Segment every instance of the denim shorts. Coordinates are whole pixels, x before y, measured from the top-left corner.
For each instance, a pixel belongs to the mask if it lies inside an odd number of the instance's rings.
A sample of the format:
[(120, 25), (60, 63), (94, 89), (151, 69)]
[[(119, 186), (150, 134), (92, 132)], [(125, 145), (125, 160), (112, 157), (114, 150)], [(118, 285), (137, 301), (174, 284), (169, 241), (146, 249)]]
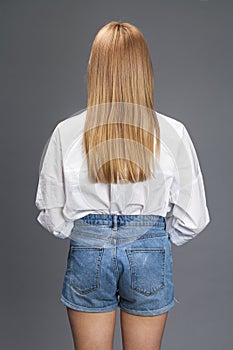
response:
[(75, 221), (70, 238), (70, 243), (65, 274), (62, 287), (61, 303), (72, 309), (87, 312), (105, 312), (114, 310), (118, 307), (128, 313), (141, 316), (151, 316), (165, 313), (175, 305), (174, 298), (174, 286), (172, 278), (172, 253), (170, 237), (166, 230), (166, 222), (164, 217), (157, 215), (128, 215), (106, 214), (89, 214)]

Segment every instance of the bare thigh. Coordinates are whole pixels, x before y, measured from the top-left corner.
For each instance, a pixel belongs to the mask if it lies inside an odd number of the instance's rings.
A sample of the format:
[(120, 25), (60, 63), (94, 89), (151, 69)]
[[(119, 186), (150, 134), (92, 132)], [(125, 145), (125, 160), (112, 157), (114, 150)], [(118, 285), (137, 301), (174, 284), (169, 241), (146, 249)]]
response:
[(168, 312), (155, 316), (138, 316), (127, 313), (120, 309), (120, 314), (121, 328), (122, 338), (123, 350), (160, 350), (161, 344), (166, 322), (167, 320)]
[(77, 311), (68, 307), (66, 308), (71, 328), (75, 350), (112, 350), (113, 348), (114, 332), (116, 320), (116, 310), (109, 312), (93, 313), (95, 312), (85, 312)]

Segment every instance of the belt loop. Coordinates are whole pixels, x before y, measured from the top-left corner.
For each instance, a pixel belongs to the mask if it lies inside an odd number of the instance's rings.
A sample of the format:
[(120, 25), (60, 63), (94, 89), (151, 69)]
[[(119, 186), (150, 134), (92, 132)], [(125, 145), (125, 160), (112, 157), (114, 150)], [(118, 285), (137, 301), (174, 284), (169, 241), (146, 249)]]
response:
[(167, 226), (166, 218), (162, 219), (164, 220), (164, 229), (166, 232)]
[(113, 214), (113, 230), (117, 230), (117, 214)]

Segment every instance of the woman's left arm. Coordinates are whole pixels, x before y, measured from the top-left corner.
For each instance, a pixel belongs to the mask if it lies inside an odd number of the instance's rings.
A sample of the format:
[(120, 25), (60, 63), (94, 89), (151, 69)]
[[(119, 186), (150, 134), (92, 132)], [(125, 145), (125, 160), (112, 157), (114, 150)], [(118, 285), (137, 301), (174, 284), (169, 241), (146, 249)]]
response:
[(62, 151), (60, 137), (59, 126), (57, 125), (53, 131), (51, 136), (47, 144), (47, 149), (43, 152), (40, 165), (39, 178), (36, 195), (35, 204), (40, 211), (39, 215), (37, 217), (37, 221), (48, 231), (57, 237), (65, 239), (69, 236), (73, 226), (73, 221), (69, 220), (64, 216), (63, 209), (66, 201), (65, 196), (64, 176)]

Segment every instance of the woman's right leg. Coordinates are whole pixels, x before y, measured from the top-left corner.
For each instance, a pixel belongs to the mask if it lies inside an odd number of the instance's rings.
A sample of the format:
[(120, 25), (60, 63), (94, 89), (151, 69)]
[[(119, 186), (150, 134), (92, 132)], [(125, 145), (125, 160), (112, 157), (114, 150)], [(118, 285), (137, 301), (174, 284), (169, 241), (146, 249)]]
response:
[(167, 320), (168, 312), (164, 313), (160, 315), (152, 316), (139, 316), (130, 314), (120, 309), (121, 330), (122, 334), (122, 338), (123, 350), (160, 350), (165, 326)]

